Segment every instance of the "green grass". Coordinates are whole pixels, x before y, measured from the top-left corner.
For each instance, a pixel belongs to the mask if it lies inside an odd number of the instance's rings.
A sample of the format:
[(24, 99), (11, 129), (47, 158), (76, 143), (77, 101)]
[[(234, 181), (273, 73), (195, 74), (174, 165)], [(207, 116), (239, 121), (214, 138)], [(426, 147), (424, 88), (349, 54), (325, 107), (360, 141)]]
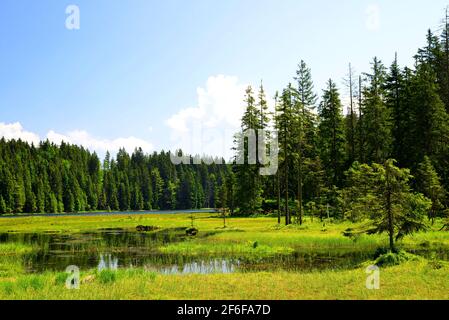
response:
[(24, 244), (16, 243), (2, 243), (0, 246), (0, 278), (6, 278), (17, 275), (23, 273), (23, 266), (21, 262), (21, 255), (32, 252), (34, 248), (30, 246)]
[[(295, 249), (309, 249), (313, 250), (325, 248), (350, 248), (364, 250), (386, 245), (387, 240), (385, 235), (361, 236), (355, 240), (343, 237), (343, 231), (355, 226), (347, 222), (328, 224), (324, 226), (317, 220), (313, 223), (308, 219), (303, 227), (293, 226), (277, 226), (277, 218), (227, 218), (228, 229), (222, 228), (222, 219), (214, 214), (201, 213), (195, 215), (195, 227), (200, 230), (200, 236), (209, 233), (214, 235), (207, 237), (207, 242), (216, 245), (225, 243), (234, 244), (239, 243), (243, 245), (249, 242), (258, 241), (260, 245), (274, 247), (287, 247)], [(136, 225), (146, 225), (157, 226), (161, 228), (169, 228), (190, 227), (190, 214), (124, 215), (111, 216), (51, 217), (39, 217), (5, 218), (0, 219), (0, 232), (48, 232), (71, 233), (93, 231), (103, 228), (121, 228), (135, 230)], [(449, 248), (449, 233), (437, 231), (441, 228), (440, 222), (434, 226), (428, 233), (421, 233), (405, 238), (401, 244), (408, 246), (418, 246), (424, 243), (436, 246), (441, 246)]]
[(130, 299), (184, 299), (188, 300), (203, 299), (306, 299), (434, 299), (449, 299), (449, 283), (448, 278), (449, 268), (446, 264), (441, 268), (435, 268), (429, 262), (423, 261), (406, 262), (399, 266), (382, 268), (380, 272), (380, 290), (368, 290), (365, 285), (367, 275), (364, 267), (353, 270), (304, 273), (273, 272), (217, 275), (159, 275), (139, 269), (102, 272), (103, 276), (94, 271), (82, 274), (80, 290), (68, 290), (55, 273), (47, 273), (40, 275), (24, 275), (16, 279), (0, 280), (0, 299), (94, 299), (107, 300)]
[(4, 256), (19, 255), (31, 252), (34, 248), (31, 246), (19, 243), (0, 243), (0, 257)]
[(198, 243), (193, 241), (173, 244), (170, 244), (159, 249), (161, 252), (169, 254), (176, 254), (186, 256), (216, 256), (237, 257), (241, 256), (254, 257), (261, 257), (259, 258), (281, 255), (288, 255), (294, 252), (293, 248), (279, 246), (257, 245), (258, 242), (249, 241), (246, 243), (219, 243), (211, 241), (204, 241), (204, 240)]
[(22, 275), (24, 271), (24, 268), (21, 261), (20, 256), (0, 256), (0, 281), (4, 279), (6, 279), (20, 275)]
[[(301, 273), (280, 271), (202, 275), (163, 275), (141, 269), (130, 269), (81, 272), (81, 287), (78, 291), (65, 289), (66, 273), (50, 272), (34, 275), (24, 273), (21, 256), (35, 249), (29, 246), (14, 243), (0, 245), (0, 299), (220, 299), (449, 299), (449, 264), (433, 259), (412, 259), (395, 266), (381, 268), (381, 290), (368, 290), (365, 286), (366, 277), (365, 268), (375, 261), (368, 261), (358, 269)], [(171, 255), (194, 256), (199, 255), (237, 257), (262, 257), (288, 255), (295, 251), (302, 252), (374, 252), (377, 248), (387, 246), (387, 235), (363, 236), (353, 239), (343, 237), (343, 231), (354, 226), (349, 223), (334, 223), (324, 225), (317, 221), (312, 223), (309, 219), (304, 226), (277, 226), (277, 218), (227, 218), (227, 228), (222, 228), (222, 219), (214, 214), (196, 214), (195, 225), (200, 231), (199, 235), (186, 241), (159, 246), (158, 250)], [(171, 228), (190, 227), (190, 214), (162, 215), (123, 215), (110, 216), (60, 217), (25, 217), (0, 219), (0, 232), (47, 232), (70, 233), (93, 231), (106, 228), (122, 228), (132, 230), (138, 225), (147, 225)], [(398, 246), (404, 248), (435, 250), (449, 250), (449, 232), (438, 231), (441, 227), (439, 222), (428, 232), (406, 237)]]
[(97, 273), (97, 277), (100, 283), (103, 284), (108, 284), (113, 283), (115, 282), (117, 278), (117, 274), (115, 271), (105, 269), (107, 270), (103, 270)]

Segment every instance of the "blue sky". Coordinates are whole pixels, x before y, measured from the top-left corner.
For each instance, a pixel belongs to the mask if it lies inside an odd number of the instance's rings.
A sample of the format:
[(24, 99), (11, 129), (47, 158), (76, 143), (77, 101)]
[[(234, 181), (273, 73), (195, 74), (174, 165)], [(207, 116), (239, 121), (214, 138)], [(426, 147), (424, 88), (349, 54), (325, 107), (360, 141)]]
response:
[[(167, 1), (141, 0), (73, 0), (69, 1), (51, 0), (2, 0), (0, 11), (0, 135), (11, 137), (64, 139), (83, 144), (102, 153), (121, 144), (129, 148), (142, 143), (147, 151), (172, 148), (174, 140), (182, 145), (180, 138), (190, 135), (197, 123), (217, 132), (234, 129), (241, 110), (240, 93), (246, 84), (257, 85), (262, 78), (271, 95), (292, 80), (298, 61), (303, 58), (311, 68), (318, 93), (330, 76), (341, 85), (349, 61), (358, 72), (368, 71), (370, 58), (377, 55), (389, 66), (397, 50), (401, 64), (409, 64), (418, 47), (423, 46), (427, 28), (436, 29), (449, 2), (445, 0), (422, 1), (418, 0), (373, 1), (353, 0), (328, 1), (272, 0), (171, 0)], [(68, 30), (65, 26), (67, 5), (76, 4), (80, 10), (80, 30)], [(192, 152), (218, 153), (227, 147), (209, 140), (208, 146), (197, 150), (198, 140), (192, 137)], [(373, 18), (373, 9), (379, 16)]]

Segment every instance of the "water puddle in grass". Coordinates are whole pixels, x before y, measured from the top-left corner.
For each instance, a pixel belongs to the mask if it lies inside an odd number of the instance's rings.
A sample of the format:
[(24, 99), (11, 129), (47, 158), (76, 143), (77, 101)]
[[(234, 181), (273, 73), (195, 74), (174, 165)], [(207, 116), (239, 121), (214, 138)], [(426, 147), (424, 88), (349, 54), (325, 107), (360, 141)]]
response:
[[(254, 258), (242, 256), (233, 258), (202, 255), (196, 256), (186, 256), (161, 253), (158, 249), (161, 245), (185, 241), (185, 229), (170, 229), (153, 232), (138, 232), (119, 229), (103, 229), (96, 232), (90, 232), (69, 234), (51, 233), (10, 233), (0, 234), (0, 243), (19, 243), (31, 245), (36, 249), (32, 252), (22, 256), (25, 271), (32, 273), (38, 273), (46, 271), (64, 271), (69, 266), (73, 265), (78, 266), (81, 270), (96, 269), (140, 268), (164, 274), (206, 274), (281, 270), (290, 272), (303, 271), (339, 269), (348, 269), (357, 267), (361, 263), (371, 259), (374, 252), (366, 252), (343, 250), (324, 253), (296, 252), (290, 255), (283, 255), (261, 258)], [(448, 252), (442, 252), (437, 256), (444, 260), (448, 260)]]

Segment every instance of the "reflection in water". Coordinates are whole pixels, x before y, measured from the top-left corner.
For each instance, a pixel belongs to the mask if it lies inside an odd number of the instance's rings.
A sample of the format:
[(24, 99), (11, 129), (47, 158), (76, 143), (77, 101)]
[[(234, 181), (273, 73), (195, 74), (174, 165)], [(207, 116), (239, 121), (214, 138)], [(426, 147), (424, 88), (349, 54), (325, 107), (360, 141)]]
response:
[(98, 271), (107, 270), (105, 269), (112, 270), (117, 270), (118, 268), (118, 258), (116, 257), (112, 257), (112, 255), (111, 254), (107, 255), (100, 254), (100, 261), (97, 268), (98, 268)]
[(184, 229), (173, 229), (149, 233), (130, 232), (124, 230), (116, 229), (114, 230), (102, 230), (95, 232), (70, 234), (48, 233), (10, 233), (0, 234), (0, 243), (22, 243), (31, 245), (37, 249), (30, 253), (23, 256), (23, 262), (26, 270), (30, 272), (42, 272), (47, 270), (62, 271), (69, 265), (75, 265), (83, 270), (95, 268), (99, 270), (142, 266), (146, 264), (152, 264), (160, 266), (177, 264), (180, 260), (158, 253), (157, 248), (164, 244), (182, 241), (186, 238)]
[[(40, 234), (34, 233), (24, 234), (12, 233), (0, 234), (0, 243), (11, 242), (29, 244), (37, 248), (31, 253), (23, 256), (23, 265), (28, 272), (63, 271), (70, 265), (76, 265), (82, 270), (95, 269), (102, 270), (109, 269), (145, 267), (145, 269), (165, 274), (201, 274), (263, 271), (281, 270), (290, 271), (304, 271), (354, 268), (363, 262), (372, 259), (373, 252), (366, 251), (334, 250), (325, 253), (297, 252), (289, 256), (282, 255), (259, 259), (252, 259), (248, 257), (240, 256), (236, 259), (222, 257), (201, 255), (192, 257), (173, 254), (164, 254), (158, 251), (159, 247), (165, 244), (185, 241), (185, 229), (171, 229), (147, 233), (131, 232), (119, 229), (109, 229), (96, 232), (72, 234), (46, 233)], [(448, 260), (448, 251), (436, 252), (439, 259)], [(416, 254), (426, 255), (426, 252), (412, 252)]]
[(220, 260), (216, 259), (211, 261), (205, 261), (188, 263), (181, 267), (179, 267), (176, 265), (169, 267), (164, 267), (157, 271), (161, 273), (170, 275), (171, 274), (214, 274), (219, 273), (224, 274), (229, 273), (233, 273), (239, 265), (239, 261), (225, 260)]

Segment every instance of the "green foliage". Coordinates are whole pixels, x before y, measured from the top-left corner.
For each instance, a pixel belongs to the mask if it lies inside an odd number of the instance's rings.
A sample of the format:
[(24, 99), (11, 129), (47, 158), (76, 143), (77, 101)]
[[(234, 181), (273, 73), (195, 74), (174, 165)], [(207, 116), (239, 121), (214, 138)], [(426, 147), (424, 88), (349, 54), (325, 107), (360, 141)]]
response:
[(319, 142), (318, 147), (321, 159), (332, 184), (335, 186), (340, 186), (342, 181), (344, 169), (345, 157), (345, 144), (344, 123), (343, 112), (339, 93), (335, 83), (330, 79), (328, 83), (328, 88), (324, 91), (322, 101), (319, 108), (319, 116), (320, 120), (319, 129)]
[(418, 66), (415, 77), (412, 82), (412, 108), (415, 120), (414, 143), (412, 146), (417, 153), (414, 158), (416, 162), (422, 161), (423, 155), (427, 155), (434, 159), (438, 159), (437, 164), (441, 169), (447, 163), (443, 158), (448, 156), (449, 128), (449, 117), (446, 111), (443, 103), (438, 93), (438, 86), (436, 83), (436, 75), (432, 72), (432, 67), (427, 64), (423, 64)]
[(420, 259), (417, 256), (413, 255), (401, 250), (402, 251), (396, 252), (389, 252), (380, 256), (376, 259), (375, 264), (376, 265), (380, 267), (386, 267), (399, 265), (406, 262), (411, 261), (416, 261)]
[[(374, 177), (375, 175), (373, 167), (366, 164), (362, 164), (355, 162), (351, 168), (346, 173), (346, 187), (340, 192), (344, 205), (343, 205), (345, 217), (353, 222), (361, 221), (367, 217), (367, 213), (372, 212), (376, 209), (376, 198), (370, 191), (374, 183)], [(368, 214), (368, 218), (373, 218), (373, 215)]]
[(363, 95), (364, 99), (362, 104), (363, 120), (362, 124), (364, 128), (366, 147), (365, 145), (366, 154), (365, 159), (370, 163), (375, 162), (382, 163), (390, 157), (392, 145), (392, 133), (391, 135), (392, 123), (391, 111), (387, 106), (385, 99), (386, 92), (384, 88), (387, 75), (385, 67), (379, 59), (375, 57), (372, 63), (372, 72), (365, 74), (368, 81), (368, 86), (364, 88)]
[(0, 197), (0, 214), (4, 214), (8, 212), (7, 211), (6, 203), (3, 197), (1, 195)]
[[(102, 167), (97, 155), (82, 148), (64, 143), (58, 146), (47, 141), (40, 144), (38, 148), (21, 141), (0, 139), (0, 214), (15, 213), (43, 213), (78, 212), (99, 210), (112, 211), (120, 210), (187, 209), (215, 206), (219, 190), (224, 190), (225, 177), (233, 175), (230, 166), (187, 165), (175, 166), (171, 163), (170, 154), (163, 152), (159, 154), (145, 155), (141, 149), (136, 149), (131, 156), (123, 149), (118, 152), (116, 160), (107, 153)], [(212, 177), (216, 177), (211, 189), (210, 184)], [(205, 198), (205, 189), (209, 192), (207, 202)], [(228, 184), (225, 188), (234, 188)]]
[[(374, 224), (365, 231), (389, 233), (391, 239), (400, 238), (425, 227), (421, 217), (427, 214), (430, 219), (447, 216), (449, 202), (445, 191), (449, 186), (449, 17), (447, 11), (441, 37), (428, 31), (426, 46), (418, 50), (413, 68), (400, 68), (397, 55), (388, 70), (378, 58), (373, 59), (371, 71), (360, 76), (358, 88), (354, 81), (356, 76), (350, 66), (348, 82), (350, 97), (348, 114), (344, 117), (343, 106), (336, 84), (330, 79), (319, 103), (314, 88), (311, 71), (304, 61), (300, 61), (294, 79), (294, 85), (290, 84), (276, 95), (274, 114), (270, 114), (269, 103), (262, 83), (256, 94), (250, 85), (245, 92), (245, 109), (241, 122), (241, 134), (235, 135), (235, 144), (237, 165), (172, 164), (169, 152), (146, 154), (139, 148), (129, 154), (123, 148), (113, 157), (108, 151), (102, 165), (96, 154), (77, 146), (63, 143), (59, 146), (46, 141), (34, 146), (20, 141), (0, 139), (0, 214), (19, 213), (38, 213), (77, 212), (98, 210), (115, 211), (162, 209), (229, 208), (229, 212), (247, 216), (259, 215), (264, 211), (277, 211), (279, 225), (283, 214), (287, 225), (296, 222), (302, 224), (305, 213), (323, 219), (349, 219), (354, 223), (369, 218)], [(279, 169), (275, 176), (265, 177), (259, 174), (267, 155), (258, 147), (264, 142), (271, 147), (276, 137), (279, 143)], [(250, 140), (258, 146), (253, 151), (250, 147)], [(416, 181), (411, 181), (410, 171), (416, 176)], [(397, 165), (387, 159), (397, 159)]]
[(64, 272), (61, 272), (56, 274), (54, 282), (56, 286), (60, 286), (65, 285), (66, 281), (68, 277), (68, 274)]
[(409, 165), (412, 156), (410, 146), (413, 142), (410, 134), (403, 134), (407, 132), (412, 124), (413, 120), (413, 116), (410, 111), (411, 81), (411, 70), (407, 69), (402, 71), (398, 63), (398, 58), (396, 53), (395, 59), (385, 80), (384, 89), (385, 87), (385, 102), (388, 108), (391, 112), (392, 129), (391, 131), (393, 143), (392, 149), (391, 151), (394, 159), (397, 159), (399, 164), (403, 166)]
[(25, 203), (26, 197), (25, 199), (25, 194), (22, 182), (20, 181), (16, 181), (14, 186), (14, 190), (12, 195), (13, 199), (12, 206), (14, 214), (15, 213), (22, 213)]
[(30, 290), (28, 289), (35, 290), (43, 290), (41, 289), (45, 287), (45, 282), (43, 278), (37, 275), (31, 275), (33, 276), (29, 276), (22, 278), (20, 278), (17, 283), (17, 287), (22, 290)]
[(246, 91), (246, 99), (245, 97), (246, 109), (242, 118), (241, 133), (236, 136), (236, 159), (238, 163), (235, 167), (237, 188), (236, 199), (236, 204), (240, 209), (240, 213), (247, 215), (253, 214), (260, 211), (262, 203), (262, 180), (259, 173), (260, 165), (259, 152), (258, 148), (259, 130), (265, 129), (267, 120), (266, 115), (266, 103), (262, 86), (259, 95), (259, 105), (260, 109), (257, 108), (256, 102), (252, 88), (248, 87)]
[(417, 178), (418, 190), (422, 193), (433, 202), (428, 213), (429, 219), (432, 219), (432, 222), (437, 217), (438, 213), (441, 213), (444, 208), (443, 204), (445, 200), (446, 196), (446, 192), (440, 183), (440, 179), (429, 157), (426, 156), (423, 162), (419, 165), (418, 169)]
[(402, 238), (405, 236), (427, 228), (423, 220), (431, 206), (431, 201), (420, 194), (413, 193), (409, 185), (411, 177), (409, 170), (396, 167), (394, 160), (387, 160), (383, 165), (373, 164), (372, 166), (355, 164), (348, 172), (349, 179), (357, 179), (358, 183), (366, 185), (363, 190), (355, 190), (350, 186), (345, 193), (349, 195), (351, 205), (351, 209), (359, 213), (358, 208), (365, 210), (367, 214), (366, 218), (372, 219), (370, 225), (365, 231), (369, 234), (388, 232), (390, 242), (390, 249), (394, 250), (394, 241)]
[(113, 270), (106, 269), (99, 271), (97, 274), (98, 279), (101, 284), (110, 284), (114, 283), (117, 279), (117, 271)]

